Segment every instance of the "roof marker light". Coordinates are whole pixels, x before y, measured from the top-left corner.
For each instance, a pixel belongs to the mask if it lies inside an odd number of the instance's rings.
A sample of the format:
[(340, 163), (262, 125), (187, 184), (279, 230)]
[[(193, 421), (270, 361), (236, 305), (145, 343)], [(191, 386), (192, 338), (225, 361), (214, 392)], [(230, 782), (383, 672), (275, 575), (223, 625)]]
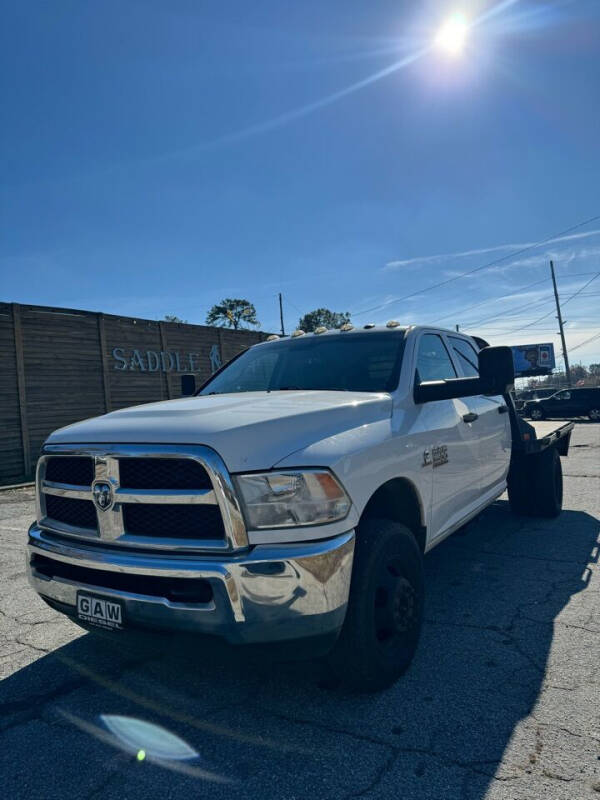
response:
[(305, 331), (301, 329), (295, 329), (291, 335), (293, 337), (299, 337), (305, 335)]
[(266, 340), (267, 342), (280, 340), (279, 339), (280, 337), (279, 336), (275, 334), (272, 334), (268, 336)]
[(328, 331), (327, 327), (323, 326), (318, 326), (314, 331), (314, 333), (318, 335), (321, 334), (325, 333)]
[(354, 329), (354, 327), (351, 323), (347, 322), (340, 327), (340, 331), (350, 331)]
[(400, 326), (400, 322), (396, 320), (391, 320), (386, 323), (386, 327), (389, 328), (396, 328)]

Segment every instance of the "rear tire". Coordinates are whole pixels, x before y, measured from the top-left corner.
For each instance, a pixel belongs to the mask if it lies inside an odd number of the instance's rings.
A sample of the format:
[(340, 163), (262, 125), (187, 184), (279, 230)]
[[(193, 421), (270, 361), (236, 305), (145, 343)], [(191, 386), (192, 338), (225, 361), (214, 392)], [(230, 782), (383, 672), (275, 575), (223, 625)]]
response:
[(511, 466), (508, 481), (509, 504), (513, 513), (523, 515), (550, 518), (556, 517), (562, 512), (563, 488), (562, 468), (559, 454), (556, 447), (551, 447), (534, 455), (518, 457)]
[(356, 691), (367, 692), (379, 691), (393, 684), (408, 668), (416, 651), (422, 625), (424, 597), (423, 555), (411, 531), (401, 524), (383, 519), (366, 519), (359, 527), (356, 544), (350, 594), (345, 622), (337, 642), (329, 658), (329, 663), (343, 685)]
[(589, 410), (588, 416), (591, 421), (600, 421), (600, 408), (594, 408)]

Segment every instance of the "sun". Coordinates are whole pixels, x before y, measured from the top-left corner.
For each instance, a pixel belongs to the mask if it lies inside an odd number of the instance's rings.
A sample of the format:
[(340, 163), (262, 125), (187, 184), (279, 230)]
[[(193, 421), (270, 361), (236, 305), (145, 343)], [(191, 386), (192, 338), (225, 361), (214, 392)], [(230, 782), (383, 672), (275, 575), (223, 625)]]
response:
[(463, 13), (457, 12), (450, 17), (442, 26), (435, 37), (434, 43), (437, 48), (452, 56), (457, 56), (463, 51), (469, 30), (469, 26), (466, 18)]

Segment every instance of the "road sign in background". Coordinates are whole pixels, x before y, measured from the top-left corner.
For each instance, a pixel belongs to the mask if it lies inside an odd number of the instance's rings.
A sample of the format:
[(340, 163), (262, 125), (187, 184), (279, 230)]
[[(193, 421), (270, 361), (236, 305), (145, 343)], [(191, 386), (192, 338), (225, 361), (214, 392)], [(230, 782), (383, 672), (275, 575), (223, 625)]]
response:
[(513, 358), (516, 377), (523, 377), (549, 374), (555, 367), (555, 361), (554, 348), (552, 343), (542, 343), (540, 344), (532, 344), (512, 346)]

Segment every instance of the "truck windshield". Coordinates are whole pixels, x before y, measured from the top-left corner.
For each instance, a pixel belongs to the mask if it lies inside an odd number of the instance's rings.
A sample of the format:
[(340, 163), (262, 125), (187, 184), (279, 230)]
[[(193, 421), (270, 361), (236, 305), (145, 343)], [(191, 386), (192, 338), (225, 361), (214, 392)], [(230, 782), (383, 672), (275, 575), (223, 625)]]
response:
[(284, 340), (256, 346), (246, 351), (203, 387), (200, 394), (249, 392), (253, 391), (320, 390), (380, 392), (392, 391), (397, 385), (404, 340), (403, 330), (382, 332), (345, 333)]

